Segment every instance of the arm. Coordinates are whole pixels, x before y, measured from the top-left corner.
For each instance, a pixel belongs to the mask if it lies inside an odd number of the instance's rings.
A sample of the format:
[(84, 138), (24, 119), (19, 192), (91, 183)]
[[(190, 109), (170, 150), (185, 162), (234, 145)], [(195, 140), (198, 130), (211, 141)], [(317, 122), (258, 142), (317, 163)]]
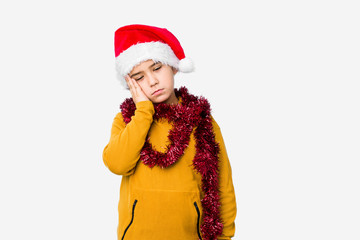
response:
[(220, 128), (212, 117), (213, 128), (215, 135), (215, 139), (219, 144), (220, 149), (219, 156), (219, 181), (220, 201), (221, 205), (220, 210), (221, 218), (224, 224), (223, 231), (222, 235), (217, 239), (226, 240), (230, 240), (234, 236), (235, 232), (235, 220), (237, 208), (236, 207), (236, 201), (234, 188), (232, 178), (232, 172), (229, 160), (227, 154), (224, 141), (221, 133)]
[(110, 140), (103, 150), (103, 159), (104, 163), (109, 169), (111, 171), (116, 174), (125, 176), (133, 174), (136, 164), (140, 157), (140, 152), (145, 142), (148, 132), (153, 121), (154, 107), (151, 101), (143, 101), (136, 103), (135, 113), (130, 122), (126, 126), (123, 120), (121, 113), (118, 113), (114, 119), (112, 126)]

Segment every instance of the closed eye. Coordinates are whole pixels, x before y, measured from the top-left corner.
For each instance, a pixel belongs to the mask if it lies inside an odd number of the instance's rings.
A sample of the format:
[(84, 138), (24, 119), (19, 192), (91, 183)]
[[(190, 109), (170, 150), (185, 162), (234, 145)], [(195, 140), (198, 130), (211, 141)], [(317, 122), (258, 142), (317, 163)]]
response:
[(155, 66), (154, 71), (160, 70), (158, 69), (161, 69), (162, 65), (160, 65), (156, 67)]
[(142, 76), (134, 79), (137, 81), (140, 80), (144, 77)]

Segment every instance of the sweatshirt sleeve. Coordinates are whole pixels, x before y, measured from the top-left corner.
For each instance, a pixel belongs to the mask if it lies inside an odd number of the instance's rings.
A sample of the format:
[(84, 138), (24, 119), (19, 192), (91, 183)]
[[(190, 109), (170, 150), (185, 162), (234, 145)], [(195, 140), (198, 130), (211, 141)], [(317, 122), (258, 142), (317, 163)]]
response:
[(235, 193), (232, 178), (232, 171), (230, 163), (228, 158), (224, 141), (221, 132), (220, 128), (214, 119), (212, 117), (213, 128), (215, 135), (215, 139), (219, 144), (220, 149), (219, 154), (219, 181), (220, 201), (221, 205), (220, 210), (221, 218), (223, 222), (223, 231), (222, 235), (218, 237), (218, 239), (225, 240), (229, 240), (234, 236), (235, 232), (235, 219), (237, 210), (236, 203)]
[(103, 150), (103, 158), (104, 164), (108, 167), (110, 171), (116, 174), (125, 176), (133, 174), (136, 164), (140, 157), (140, 152), (145, 142), (148, 132), (153, 121), (154, 107), (152, 101), (141, 101), (136, 104), (136, 108), (134, 116), (132, 116), (131, 121), (126, 125), (123, 119), (121, 112), (117, 114), (113, 121), (110, 140)]

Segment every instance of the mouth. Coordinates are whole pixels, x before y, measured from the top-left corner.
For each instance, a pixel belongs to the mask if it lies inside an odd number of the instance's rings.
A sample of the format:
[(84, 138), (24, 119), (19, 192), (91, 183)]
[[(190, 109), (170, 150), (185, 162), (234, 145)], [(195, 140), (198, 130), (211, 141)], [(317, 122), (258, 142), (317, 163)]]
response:
[(151, 94), (153, 95), (156, 95), (160, 93), (160, 91), (161, 93), (163, 89), (159, 89), (155, 91)]

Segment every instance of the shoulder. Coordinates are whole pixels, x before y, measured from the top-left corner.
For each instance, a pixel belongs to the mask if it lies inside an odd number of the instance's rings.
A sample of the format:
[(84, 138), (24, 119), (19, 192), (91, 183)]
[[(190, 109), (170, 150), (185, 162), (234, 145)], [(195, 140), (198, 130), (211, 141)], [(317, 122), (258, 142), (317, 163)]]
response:
[(210, 115), (210, 117), (212, 124), (214, 130), (220, 131), (220, 127), (212, 115)]

